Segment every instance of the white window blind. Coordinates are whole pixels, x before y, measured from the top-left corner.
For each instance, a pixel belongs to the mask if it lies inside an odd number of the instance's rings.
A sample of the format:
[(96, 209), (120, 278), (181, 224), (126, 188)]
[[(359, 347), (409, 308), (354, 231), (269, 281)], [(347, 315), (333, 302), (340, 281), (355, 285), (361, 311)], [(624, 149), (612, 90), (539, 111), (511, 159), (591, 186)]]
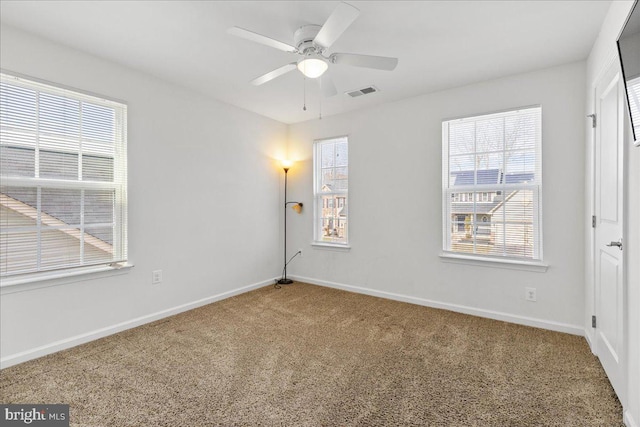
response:
[(329, 139), (314, 141), (314, 189), (315, 213), (314, 240), (319, 243), (339, 244), (348, 245), (348, 137), (341, 137)]
[(126, 145), (127, 107), (120, 103), (3, 73), (0, 82), (0, 277), (27, 274), (127, 261), (127, 182)]
[(630, 112), (632, 119), (633, 130), (636, 140), (636, 144), (640, 144), (640, 76), (626, 82), (627, 90)]
[(511, 111), (453, 120), (443, 121), (443, 248), (445, 252), (467, 254), (478, 256), (533, 260), (542, 260), (541, 209), (542, 168), (541, 163), (541, 107), (532, 107)]

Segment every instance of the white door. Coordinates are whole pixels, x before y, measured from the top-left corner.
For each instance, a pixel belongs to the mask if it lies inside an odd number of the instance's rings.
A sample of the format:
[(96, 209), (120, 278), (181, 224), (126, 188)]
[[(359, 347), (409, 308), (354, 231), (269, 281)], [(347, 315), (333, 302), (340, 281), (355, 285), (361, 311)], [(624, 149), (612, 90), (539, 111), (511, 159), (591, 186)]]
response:
[(596, 85), (595, 102), (597, 123), (595, 131), (595, 252), (596, 352), (621, 402), (626, 388), (624, 370), (623, 312), (624, 308), (623, 277), (623, 186), (624, 90), (619, 67), (615, 62)]

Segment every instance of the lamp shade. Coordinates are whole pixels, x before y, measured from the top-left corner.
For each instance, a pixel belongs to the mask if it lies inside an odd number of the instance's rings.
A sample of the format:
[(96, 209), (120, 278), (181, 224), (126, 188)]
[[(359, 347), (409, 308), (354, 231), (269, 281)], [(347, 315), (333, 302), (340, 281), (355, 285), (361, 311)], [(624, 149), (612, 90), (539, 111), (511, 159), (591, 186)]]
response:
[(284, 169), (288, 170), (292, 165), (294, 163), (290, 160), (284, 159), (285, 160), (281, 160), (281, 164), (283, 168)]
[(327, 62), (323, 59), (319, 57), (314, 56), (310, 56), (298, 62), (297, 67), (306, 77), (311, 78), (317, 78), (321, 76), (328, 68)]

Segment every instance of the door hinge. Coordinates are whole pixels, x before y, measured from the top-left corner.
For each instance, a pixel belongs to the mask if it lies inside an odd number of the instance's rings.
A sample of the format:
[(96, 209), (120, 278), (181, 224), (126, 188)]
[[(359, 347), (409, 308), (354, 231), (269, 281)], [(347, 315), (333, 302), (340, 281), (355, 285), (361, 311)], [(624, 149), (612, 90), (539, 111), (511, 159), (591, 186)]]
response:
[(596, 226), (596, 217), (594, 214), (592, 217), (592, 228), (595, 228)]
[(592, 328), (596, 328), (596, 316), (594, 315), (592, 315), (592, 319), (591, 324), (592, 322)]
[(597, 116), (594, 112), (594, 114), (590, 114), (586, 116), (589, 117), (592, 119), (592, 128), (596, 128), (597, 124)]

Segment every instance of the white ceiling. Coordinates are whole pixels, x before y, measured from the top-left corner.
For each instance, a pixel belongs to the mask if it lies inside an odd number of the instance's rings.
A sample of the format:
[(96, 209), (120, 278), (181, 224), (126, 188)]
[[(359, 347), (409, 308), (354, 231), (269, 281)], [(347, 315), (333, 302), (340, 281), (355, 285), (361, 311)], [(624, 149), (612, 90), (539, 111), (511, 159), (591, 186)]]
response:
[[(284, 52), (229, 35), (225, 30), (237, 25), (293, 45), (293, 33), (300, 25), (324, 23), (339, 2), (333, 1), (12, 1), (1, 0), (0, 9), (1, 24), (14, 26), (86, 52), (114, 61), (174, 83), (200, 91), (225, 102), (286, 123), (293, 123), (317, 118), (321, 107), (323, 116), (331, 115), (484, 80), (586, 59), (608, 9), (611, 1), (348, 1), (361, 11), (358, 18), (329, 51), (399, 57), (399, 64), (393, 72), (364, 69), (342, 65), (332, 65), (329, 71), (340, 94), (320, 101), (316, 80), (307, 80), (307, 111), (303, 111), (304, 78), (297, 70), (258, 87), (248, 84), (252, 79), (296, 59), (296, 55)], [(375, 84), (381, 92), (357, 98), (348, 97), (344, 92)]]

